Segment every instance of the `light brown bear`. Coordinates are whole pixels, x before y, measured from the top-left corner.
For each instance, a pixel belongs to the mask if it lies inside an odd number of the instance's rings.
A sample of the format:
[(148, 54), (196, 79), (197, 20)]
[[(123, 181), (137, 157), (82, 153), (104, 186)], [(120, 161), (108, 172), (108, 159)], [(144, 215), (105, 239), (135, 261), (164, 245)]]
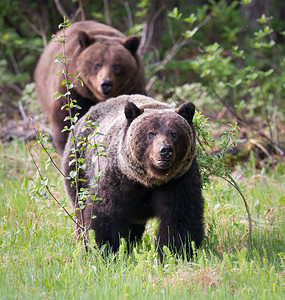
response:
[[(123, 95), (92, 107), (89, 111), (75, 126), (75, 134), (78, 145), (76, 149), (82, 149), (76, 155), (80, 155), (78, 190), (85, 193), (89, 191), (90, 195), (84, 203), (78, 203), (76, 187), (68, 176), (73, 175), (75, 170), (74, 157), (74, 140), (70, 134), (63, 156), (63, 168), (66, 175), (65, 186), (68, 197), (72, 200), (78, 222), (87, 230), (91, 229), (95, 231), (95, 239), (99, 246), (105, 243), (109, 244), (114, 250), (118, 250), (120, 236), (131, 242), (142, 237), (147, 220), (154, 217), (158, 218), (160, 222), (158, 236), (158, 242), (161, 250), (165, 244), (173, 251), (183, 252), (187, 257), (191, 256), (191, 241), (195, 242), (198, 248), (203, 238), (203, 212), (204, 202), (201, 191), (201, 179), (196, 157), (196, 137), (192, 120), (195, 110), (194, 103), (186, 103), (176, 110), (169, 106), (142, 95)], [(105, 135), (96, 134), (95, 130), (89, 125), (97, 121), (100, 125), (97, 131)], [(107, 148), (107, 158), (98, 155), (98, 151), (104, 150), (103, 145)], [(77, 235), (82, 233), (81, 228), (77, 226)], [(80, 166), (83, 162), (84, 167)], [(87, 146), (83, 147), (85, 142)]]
[[(82, 108), (81, 110), (73, 109), (72, 112), (74, 116), (78, 111), (81, 116), (85, 114), (91, 106), (96, 104), (109, 98), (124, 94), (131, 94), (135, 93), (146, 94), (144, 70), (142, 63), (137, 54), (137, 50), (139, 46), (139, 39), (135, 36), (131, 36), (127, 37), (117, 30), (111, 27), (92, 21), (83, 21), (72, 24), (65, 32), (65, 57), (72, 60), (67, 62), (67, 72), (76, 76), (80, 73), (83, 81), (83, 86), (78, 82), (75, 83), (76, 87), (70, 90), (71, 94), (71, 99), (77, 100), (77, 104)], [(66, 99), (62, 98), (55, 101), (54, 93), (58, 92), (62, 94), (66, 94), (66, 87), (61, 85), (64, 78), (63, 74), (58, 75), (64, 68), (63, 64), (53, 62), (56, 56), (63, 53), (63, 46), (55, 40), (64, 34), (59, 31), (57, 38), (53, 38), (41, 56), (35, 71), (36, 92), (43, 109), (48, 115), (52, 125), (56, 147), (60, 153), (62, 153), (68, 136), (68, 132), (61, 132), (65, 126), (70, 127), (70, 121), (64, 121), (65, 117), (68, 116), (68, 112), (62, 108), (66, 103)], [(70, 81), (75, 79), (69, 76)]]

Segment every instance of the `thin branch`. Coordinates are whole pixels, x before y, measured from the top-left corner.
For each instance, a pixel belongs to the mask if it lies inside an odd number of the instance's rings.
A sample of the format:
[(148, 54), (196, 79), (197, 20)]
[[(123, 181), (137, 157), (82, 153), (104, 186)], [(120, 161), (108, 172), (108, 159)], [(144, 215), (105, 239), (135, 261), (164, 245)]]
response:
[(111, 25), (110, 12), (109, 8), (109, 4), (108, 0), (104, 0), (104, 12), (105, 20), (107, 25)]
[(41, 18), (39, 26), (40, 27), (39, 32), (40, 30), (40, 36), (42, 37), (44, 48), (46, 48), (48, 44), (46, 33), (44, 27), (42, 20)]
[(167, 63), (173, 59), (173, 58), (184, 45), (188, 42), (188, 38), (183, 38), (180, 42), (176, 43), (168, 52), (165, 58), (162, 62), (153, 72), (153, 74), (155, 74), (161, 70), (163, 68), (164, 68)]
[(198, 30), (202, 27), (214, 16), (214, 12), (210, 12), (205, 18), (205, 19), (196, 26), (197, 30)]
[(82, 0), (78, 0), (80, 11), (81, 21), (84, 21), (85, 19), (85, 15), (83, 5)]
[[(221, 97), (220, 96), (215, 89), (213, 85), (213, 80), (211, 76), (209, 76), (210, 78), (209, 82), (210, 86), (210, 87), (212, 91), (216, 97), (221, 103), (224, 107), (226, 107), (229, 112), (239, 120), (242, 121), (241, 117), (236, 113), (234, 109), (228, 105), (226, 104), (225, 100)], [(247, 123), (245, 120), (244, 122), (247, 124)]]
[[(72, 134), (75, 157), (75, 170), (76, 174), (75, 179), (75, 184), (76, 196), (75, 201), (76, 205), (78, 205), (79, 199), (79, 173), (78, 156), (77, 158), (78, 153), (78, 149), (76, 144), (76, 140), (74, 139), (75, 135), (75, 132), (72, 120), (71, 102), (72, 100), (69, 93), (69, 88), (67, 84), (68, 80), (67, 64), (67, 60), (65, 48), (65, 25), (63, 28), (63, 38), (64, 40), (62, 44), (62, 48), (64, 60), (64, 75), (66, 84), (66, 88), (67, 94), (66, 98), (68, 105), (68, 109), (70, 120), (71, 130), (70, 134)], [(84, 225), (84, 217), (82, 209), (80, 209), (81, 217), (82, 224)]]
[(276, 111), (274, 111), (273, 116), (273, 125), (275, 133), (276, 139), (276, 141), (279, 145), (279, 131), (278, 124), (277, 115)]
[[(62, 206), (55, 196), (53, 194), (50, 189), (48, 185), (44, 184), (45, 188), (49, 194), (53, 199), (64, 211), (68, 216), (80, 229), (84, 231), (84, 229), (72, 216), (64, 206)], [(36, 162), (35, 161), (34, 157), (31, 151), (30, 146), (28, 146), (28, 150), (31, 156), (33, 163), (35, 166), (40, 177), (42, 181), (44, 181), (44, 177), (43, 177), (39, 168)]]
[(28, 118), (23, 107), (21, 99), (20, 101), (19, 99), (18, 104), (19, 110), (23, 119), (25, 123), (28, 123)]
[(253, 144), (264, 152), (267, 156), (268, 157), (272, 157), (265, 147), (253, 139), (251, 139), (250, 142), (251, 143)]
[(150, 29), (149, 29), (147, 33), (147, 24), (146, 22), (145, 31), (145, 35), (143, 35), (148, 37), (145, 39), (143, 39), (143, 41), (140, 46), (138, 51), (139, 55), (143, 57), (145, 55), (148, 48), (150, 44), (153, 34), (155, 21), (156, 21), (158, 17), (166, 7), (167, 6), (163, 5), (158, 9), (160, 10), (156, 11), (152, 18), (150, 23), (149, 26)]
[[(173, 60), (173, 62), (181, 64), (190, 62), (194, 60), (196, 60), (196, 58), (194, 57), (190, 57), (192, 58), (189, 58)], [(158, 59), (156, 62), (150, 63), (146, 66), (144, 67), (147, 69), (152, 69), (159, 66), (161, 63), (162, 65), (163, 60), (158, 61)], [(195, 43), (195, 41), (191, 41), (191, 43)], [(159, 56), (160, 55), (156, 56), (159, 57)]]
[[(42, 142), (40, 138), (38, 138), (38, 140), (40, 143), (44, 151), (48, 156), (50, 160), (53, 165), (63, 177), (66, 177), (64, 173), (62, 172), (54, 161), (49, 152), (48, 151), (48, 150)], [(35, 129), (34, 123), (32, 118), (30, 118), (30, 120), (32, 124), (34, 130), (37, 135), (36, 127)]]
[(265, 134), (264, 133), (261, 135), (274, 145), (275, 149), (281, 154), (279, 155), (284, 155), (284, 151), (280, 148), (277, 142), (271, 139)]
[(222, 178), (225, 180), (235, 188), (238, 192), (242, 198), (247, 212), (248, 218), (249, 228), (248, 245), (249, 250), (251, 249), (252, 239), (251, 240), (252, 232), (252, 221), (250, 212), (248, 204), (245, 198), (238, 185), (231, 175), (229, 174), (226, 175), (231, 179), (229, 180), (226, 178)]
[[(46, 35), (44, 31), (45, 30), (38, 29), (24, 14), (20, 13), (21, 18), (23, 18), (23, 19), (31, 29), (37, 33), (42, 38), (44, 47), (48, 46), (47, 45), (47, 40)], [(35, 47), (34, 46), (35, 50), (39, 50), (41, 48)]]
[(10, 54), (9, 55), (9, 56), (11, 60), (15, 73), (19, 74), (21, 73), (18, 67), (18, 65), (15, 57), (13, 53), (12, 53)]
[(21, 98), (23, 95), (22, 89), (15, 84), (13, 83), (8, 83), (7, 86), (8, 86), (18, 93)]
[(14, 48), (24, 49), (28, 49), (35, 50), (41, 52), (43, 52), (44, 48), (39, 47), (32, 45), (20, 45), (22, 46), (18, 46)]
[[(251, 240), (252, 232), (252, 221), (249, 207), (245, 197), (242, 192), (237, 183), (233, 178), (228, 172), (226, 172), (226, 176), (228, 176), (228, 178), (218, 175), (217, 176), (213, 170), (212, 169), (210, 174), (219, 177), (225, 180), (235, 188), (238, 192), (242, 198), (245, 206), (248, 217), (249, 227), (248, 247), (249, 251), (251, 249), (251, 245), (252, 239)], [(202, 149), (204, 151), (206, 156), (210, 157), (210, 156), (205, 149), (199, 138), (198, 137), (198, 142)]]
[(80, 12), (81, 14), (81, 9), (79, 6), (76, 11), (73, 15), (71, 19), (70, 18), (70, 23), (73, 23), (76, 19), (79, 14)]
[(58, 11), (61, 15), (63, 18), (70, 19), (68, 15), (61, 5), (59, 0), (54, 0), (54, 2)]
[[(148, 85), (147, 86), (147, 92), (151, 87), (151, 85), (149, 83), (151, 82), (153, 83), (155, 79), (155, 74), (161, 70), (167, 63), (173, 59), (173, 58), (178, 52), (189, 40), (188, 38), (184, 37), (182, 40), (174, 45), (173, 46), (167, 53), (164, 59), (159, 66), (158, 65), (152, 73), (153, 75), (149, 81)], [(198, 30), (208, 22), (213, 16), (214, 15), (212, 11), (211, 13), (208, 14), (205, 19), (196, 26), (197, 30)], [(189, 39), (192, 41), (192, 38)], [(154, 76), (154, 80), (153, 78)]]
[[(20, 13), (21, 18), (23, 18), (23, 19), (27, 24), (30, 28), (43, 38), (43, 39), (46, 43), (46, 37), (45, 39), (42, 37), (45, 37), (45, 34), (34, 25), (24, 14)], [(44, 42), (45, 46), (47, 45)]]
[(133, 27), (133, 21), (131, 12), (129, 4), (129, 2), (123, 2), (123, 4), (125, 8), (127, 13), (128, 27), (131, 28)]
[[(246, 120), (241, 118), (235, 111), (234, 109), (233, 109), (225, 103), (224, 99), (221, 97), (220, 96), (215, 89), (212, 83), (213, 81), (211, 77), (210, 76), (209, 84), (212, 91), (217, 98), (228, 110), (232, 115), (236, 117), (238, 122), (247, 126), (252, 129), (252, 130), (257, 131), (257, 130), (250, 122)], [(272, 143), (277, 151), (281, 154), (279, 155), (284, 155), (284, 151), (280, 148), (277, 142), (273, 139), (269, 137), (264, 133), (263, 132), (262, 136)], [(264, 127), (267, 128), (268, 126)]]

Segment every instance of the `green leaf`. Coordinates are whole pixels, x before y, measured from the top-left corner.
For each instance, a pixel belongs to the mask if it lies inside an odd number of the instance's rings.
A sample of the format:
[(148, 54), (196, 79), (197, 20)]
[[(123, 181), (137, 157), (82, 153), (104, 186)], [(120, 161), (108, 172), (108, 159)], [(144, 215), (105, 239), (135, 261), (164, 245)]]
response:
[(83, 80), (79, 78), (76, 80), (80, 82), (82, 87), (84, 86)]
[(54, 60), (55, 63), (63, 63), (64, 61), (64, 57), (63, 56), (59, 54), (59, 55), (56, 56)]
[(78, 162), (80, 163), (84, 163), (85, 159), (81, 157), (82, 158), (78, 158)]
[(66, 79), (64, 79), (61, 84), (62, 84), (62, 86), (66, 85)]
[(192, 30), (187, 30), (184, 34), (185, 37), (188, 38), (192, 38), (198, 30), (198, 28), (196, 27)]
[(56, 91), (53, 95), (55, 96), (55, 100), (57, 100), (63, 96), (61, 93), (57, 92)]
[(240, 85), (242, 83), (242, 79), (238, 79), (234, 84), (236, 86)]
[(71, 84), (66, 84), (66, 88), (68, 89), (72, 89), (77, 86), (73, 85), (75, 84), (69, 83)]
[(76, 171), (72, 170), (73, 171), (70, 171), (69, 175), (71, 178), (75, 178), (76, 174)]
[(57, 75), (55, 76), (61, 75), (65, 73), (63, 69), (62, 71), (54, 75)]
[(258, 19), (257, 20), (258, 22), (262, 24), (266, 24), (267, 20), (265, 14), (261, 14), (263, 15)]
[(220, 43), (219, 45), (216, 41), (215, 43), (206, 47), (205, 50), (208, 52), (213, 52), (217, 51), (220, 46)]
[(197, 19), (197, 16), (196, 18), (195, 14), (192, 13), (188, 18), (184, 18), (186, 19), (184, 20), (192, 25)]
[(241, 0), (241, 4), (243, 5), (247, 5), (251, 3), (253, 1), (251, 0)]
[(170, 12), (168, 12), (168, 17), (173, 18), (177, 20), (181, 19), (182, 15), (182, 13), (179, 13), (178, 8), (176, 7)]
[(88, 165), (84, 164), (78, 167), (81, 168), (79, 169), (86, 170), (87, 166)]

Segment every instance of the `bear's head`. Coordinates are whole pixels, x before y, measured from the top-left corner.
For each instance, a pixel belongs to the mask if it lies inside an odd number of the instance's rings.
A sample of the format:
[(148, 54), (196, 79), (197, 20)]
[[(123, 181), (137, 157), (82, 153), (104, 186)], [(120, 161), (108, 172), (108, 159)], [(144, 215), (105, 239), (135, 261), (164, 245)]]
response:
[(137, 79), (136, 75), (140, 67), (136, 53), (139, 46), (139, 41), (138, 37), (133, 35), (123, 40), (113, 36), (98, 36), (95, 38), (83, 31), (78, 32), (78, 40), (80, 47), (79, 54), (76, 63), (77, 70), (80, 70), (84, 84), (96, 98), (98, 101), (104, 101), (107, 99), (131, 92), (135, 85)]
[(132, 102), (127, 102), (125, 106), (126, 127), (126, 131), (119, 147), (119, 166), (123, 173), (131, 179), (139, 182), (148, 187), (161, 185), (173, 179), (179, 178), (188, 170), (196, 154), (196, 138), (193, 124), (192, 122), (195, 111), (195, 107), (193, 103), (186, 103), (176, 110), (168, 109), (157, 110), (153, 109), (146, 110), (140, 109)]

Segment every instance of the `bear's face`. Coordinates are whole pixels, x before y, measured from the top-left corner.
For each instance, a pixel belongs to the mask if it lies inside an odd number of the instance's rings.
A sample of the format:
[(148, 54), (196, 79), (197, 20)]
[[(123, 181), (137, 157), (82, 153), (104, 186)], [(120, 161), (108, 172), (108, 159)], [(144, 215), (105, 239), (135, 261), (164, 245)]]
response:
[(77, 70), (80, 70), (84, 84), (99, 101), (104, 101), (109, 98), (118, 96), (124, 91), (125, 94), (135, 86), (136, 73), (139, 68), (135, 55), (139, 45), (139, 39), (135, 36), (130, 36), (124, 41), (115, 37), (93, 38), (89, 37), (85, 32), (81, 31), (78, 35), (79, 43), (81, 48), (76, 63)]
[(164, 177), (170, 175), (174, 171), (173, 169), (177, 167), (188, 153), (188, 146), (191, 142), (190, 136), (182, 125), (173, 118), (168, 118), (169, 116), (161, 115), (155, 116), (146, 116), (141, 119), (147, 125), (140, 124), (134, 132), (134, 153), (137, 161), (143, 161), (147, 172), (152, 177)]
[(127, 144), (126, 150), (128, 153), (128, 164), (132, 166), (132, 172), (131, 176), (137, 179), (146, 186), (159, 185), (184, 174), (189, 168), (196, 153), (196, 143), (195, 134), (192, 122), (195, 109), (194, 104), (190, 103), (185, 104), (175, 112), (170, 109), (168, 110), (142, 112), (133, 104), (128, 103), (125, 108), (125, 114), (128, 121), (129, 125), (124, 143)]

